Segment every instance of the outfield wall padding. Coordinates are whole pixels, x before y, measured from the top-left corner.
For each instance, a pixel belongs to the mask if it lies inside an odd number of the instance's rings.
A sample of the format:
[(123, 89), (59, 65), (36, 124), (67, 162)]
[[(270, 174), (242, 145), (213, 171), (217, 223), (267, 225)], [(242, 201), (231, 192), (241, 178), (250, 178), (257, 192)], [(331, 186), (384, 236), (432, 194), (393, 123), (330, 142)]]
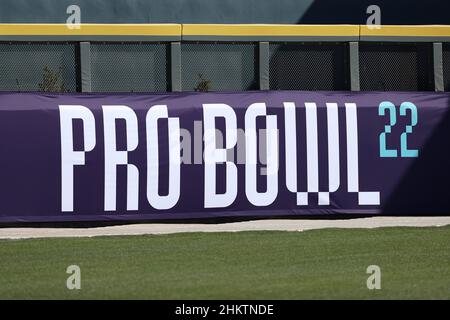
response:
[(409, 215), (414, 214), (433, 215), (450, 213), (450, 94), (417, 92), (332, 92), (263, 91), (230, 93), (104, 94), (0, 93), (0, 222), (104, 221), (109, 220), (134, 221), (225, 217), (353, 214), (358, 215)]

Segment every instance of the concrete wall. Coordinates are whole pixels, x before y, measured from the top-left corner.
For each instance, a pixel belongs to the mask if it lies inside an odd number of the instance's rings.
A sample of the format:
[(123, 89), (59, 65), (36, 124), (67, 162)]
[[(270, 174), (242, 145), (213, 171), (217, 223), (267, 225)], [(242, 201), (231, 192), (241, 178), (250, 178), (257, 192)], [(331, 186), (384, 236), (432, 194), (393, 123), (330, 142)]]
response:
[(82, 12), (82, 22), (87, 23), (272, 23), (295, 24), (299, 23), (318, 24), (337, 23), (364, 24), (367, 18), (366, 9), (370, 4), (378, 4), (382, 10), (382, 24), (450, 24), (450, 1), (446, 0), (0, 0), (0, 23), (63, 23), (67, 20), (66, 8), (72, 4), (80, 5)]

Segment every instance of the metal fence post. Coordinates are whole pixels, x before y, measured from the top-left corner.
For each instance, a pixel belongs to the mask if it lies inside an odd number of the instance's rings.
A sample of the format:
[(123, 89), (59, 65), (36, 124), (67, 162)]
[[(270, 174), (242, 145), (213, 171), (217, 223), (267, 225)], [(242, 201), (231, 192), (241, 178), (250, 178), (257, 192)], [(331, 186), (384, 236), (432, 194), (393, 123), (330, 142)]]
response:
[(269, 42), (259, 42), (259, 82), (260, 90), (269, 90), (270, 87), (269, 82), (269, 58), (270, 60), (269, 54), (270, 56), (269, 49)]
[(359, 57), (359, 43), (357, 42), (350, 42), (349, 45), (350, 70), (350, 87), (351, 91), (360, 91), (360, 78)]
[(434, 75), (434, 79), (435, 91), (440, 92), (444, 91), (443, 67), (443, 47), (442, 43), (433, 43), (433, 55)]
[(92, 92), (91, 77), (91, 70), (90, 47), (90, 42), (80, 42), (80, 62), (81, 84), (81, 91), (84, 92)]
[(181, 43), (179, 42), (172, 42), (170, 48), (170, 53), (171, 59), (170, 63), (171, 81), (171, 91), (176, 92), (181, 92), (182, 90), (181, 75)]

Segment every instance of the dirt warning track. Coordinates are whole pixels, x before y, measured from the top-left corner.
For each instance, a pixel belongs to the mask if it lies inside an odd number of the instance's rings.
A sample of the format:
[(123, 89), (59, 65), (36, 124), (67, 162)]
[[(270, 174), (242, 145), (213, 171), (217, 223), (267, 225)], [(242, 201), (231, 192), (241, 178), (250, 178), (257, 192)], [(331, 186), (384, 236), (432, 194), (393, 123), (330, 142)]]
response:
[(335, 220), (319, 219), (321, 220), (303, 219), (286, 219), (260, 220), (212, 224), (172, 224), (153, 223), (151, 224), (136, 224), (88, 228), (0, 228), (0, 239), (54, 238), (55, 237), (84, 237), (107, 236), (158, 234), (166, 234), (192, 232), (228, 232), (251, 231), (301, 231), (330, 228), (369, 228), (392, 227), (426, 227), (450, 225), (450, 217), (371, 217), (367, 218), (362, 218)]

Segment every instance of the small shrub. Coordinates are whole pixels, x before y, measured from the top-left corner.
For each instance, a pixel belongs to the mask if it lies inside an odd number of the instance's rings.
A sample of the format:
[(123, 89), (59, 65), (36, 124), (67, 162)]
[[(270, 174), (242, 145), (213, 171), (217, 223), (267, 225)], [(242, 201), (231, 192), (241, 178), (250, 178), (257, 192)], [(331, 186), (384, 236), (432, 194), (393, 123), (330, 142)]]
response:
[(46, 65), (43, 69), (43, 79), (42, 83), (39, 83), (39, 87), (40, 91), (45, 92), (68, 92), (68, 91), (65, 86), (64, 80), (62, 78), (62, 74), (63, 68), (61, 65), (56, 72), (52, 70), (47, 66)]
[(195, 91), (200, 92), (207, 92), (211, 89), (212, 85), (212, 81), (203, 78), (203, 74), (198, 74), (199, 80), (196, 87), (194, 89)]

